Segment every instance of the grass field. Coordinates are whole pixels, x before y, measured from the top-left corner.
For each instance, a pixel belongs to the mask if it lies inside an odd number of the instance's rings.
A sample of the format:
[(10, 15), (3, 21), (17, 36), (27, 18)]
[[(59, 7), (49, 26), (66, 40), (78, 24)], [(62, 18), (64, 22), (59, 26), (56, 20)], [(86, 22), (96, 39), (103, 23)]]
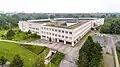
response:
[(13, 43), (4, 42), (0, 42), (0, 56), (4, 56), (9, 60), (7, 61), (11, 61), (13, 59), (14, 55), (19, 54), (24, 61), (24, 63), (25, 67), (32, 67), (32, 65), (38, 56), (34, 53), (33, 53), (30, 51), (24, 48), (23, 48), (17, 44)]
[(8, 31), (6, 30), (0, 30), (0, 38), (1, 40), (1, 35), (3, 35)]
[[(5, 42), (0, 41), (0, 57), (3, 56), (4, 56), (9, 60), (7, 61), (11, 61), (16, 54), (19, 54), (20, 56), (24, 62), (24, 67), (32, 67), (33, 64), (37, 58), (39, 58), (44, 61), (44, 60), (48, 53), (50, 49), (46, 47), (40, 46), (26, 45), (21, 45), (13, 43)], [(48, 67), (58, 67), (60, 63), (60, 62), (64, 57), (65, 56), (61, 53), (57, 52), (57, 53), (52, 60), (48, 65), (45, 66)]]
[(117, 48), (117, 54), (119, 63), (120, 65), (120, 52)]

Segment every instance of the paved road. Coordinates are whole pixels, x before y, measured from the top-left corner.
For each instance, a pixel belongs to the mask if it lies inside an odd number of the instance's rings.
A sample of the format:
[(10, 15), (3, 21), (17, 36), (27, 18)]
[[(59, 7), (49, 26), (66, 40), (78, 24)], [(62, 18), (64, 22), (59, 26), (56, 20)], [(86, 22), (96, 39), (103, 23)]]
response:
[[(102, 35), (106, 35), (104, 36), (93, 36), (94, 40), (100, 42), (98, 43), (103, 44), (101, 45), (106, 47), (103, 48), (103, 52), (104, 64), (105, 67), (119, 67), (119, 64), (116, 52), (116, 49), (115, 42), (119, 37), (115, 35), (114, 38), (112, 34), (112, 36), (108, 34), (100, 34)], [(108, 53), (110, 54), (106, 54), (106, 52)]]
[[(103, 59), (104, 59), (104, 67), (114, 67), (114, 59), (113, 58), (112, 50), (111, 50), (111, 39), (109, 40), (109, 38), (106, 35), (104, 36), (103, 35), (100, 35), (98, 34), (98, 35), (95, 35), (93, 36), (94, 41), (96, 41), (101, 44), (102, 47), (103, 47)], [(109, 53), (109, 54), (106, 54), (106, 53)], [(110, 41), (110, 42), (109, 41)]]
[(112, 36), (108, 35), (109, 45), (110, 43), (113, 54), (114, 58), (115, 67), (119, 67), (119, 64), (117, 55), (116, 50), (115, 41), (114, 41)]

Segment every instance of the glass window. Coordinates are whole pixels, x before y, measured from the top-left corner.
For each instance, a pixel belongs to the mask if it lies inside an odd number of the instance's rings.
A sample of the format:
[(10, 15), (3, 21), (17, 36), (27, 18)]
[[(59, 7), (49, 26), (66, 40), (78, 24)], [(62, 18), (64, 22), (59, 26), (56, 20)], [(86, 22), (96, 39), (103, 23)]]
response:
[(68, 33), (68, 31), (64, 32), (67, 33)]
[(72, 32), (69, 32), (69, 34), (72, 34)]
[(64, 31), (61, 32), (64, 33)]
[(51, 30), (54, 31), (54, 29)]
[(42, 32), (43, 34), (43, 31)]
[(65, 37), (68, 38), (68, 36)]
[(55, 35), (53, 34), (52, 34), (53, 36)]
[(61, 30), (58, 31), (61, 32)]
[(44, 29), (46, 29), (45, 27)]
[(57, 36), (57, 34), (54, 35)]
[(69, 39), (72, 39), (72, 37), (69, 37)]
[(56, 28), (55, 31), (56, 32), (57, 32)]
[(63, 34), (62, 37), (63, 38), (64, 38)]
[(61, 37), (60, 34), (59, 37)]

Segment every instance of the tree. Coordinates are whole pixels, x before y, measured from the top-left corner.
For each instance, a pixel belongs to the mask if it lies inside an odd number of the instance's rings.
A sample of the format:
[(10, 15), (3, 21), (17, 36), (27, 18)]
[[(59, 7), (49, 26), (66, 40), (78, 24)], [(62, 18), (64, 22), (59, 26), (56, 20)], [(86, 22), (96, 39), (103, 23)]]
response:
[(10, 64), (10, 67), (23, 67), (24, 65), (23, 61), (20, 57), (19, 55), (15, 55), (13, 59)]
[(101, 60), (102, 56), (102, 52), (101, 54), (102, 48), (99, 43), (97, 43), (93, 42), (93, 40), (91, 36), (88, 36), (88, 37), (82, 48), (80, 49), (79, 53), (79, 57), (77, 63), (78, 67), (99, 67), (100, 65)]
[(6, 35), (6, 38), (10, 40), (12, 40), (13, 36), (14, 38), (15, 32), (13, 30), (9, 30)]
[(3, 56), (1, 56), (0, 61), (0, 65), (2, 65), (2, 67), (3, 67), (3, 66), (7, 61), (7, 59)]
[(50, 15), (50, 19), (54, 19), (56, 17), (54, 15)]
[(33, 63), (33, 67), (45, 67), (44, 61), (41, 61), (40, 58), (37, 58), (34, 64)]

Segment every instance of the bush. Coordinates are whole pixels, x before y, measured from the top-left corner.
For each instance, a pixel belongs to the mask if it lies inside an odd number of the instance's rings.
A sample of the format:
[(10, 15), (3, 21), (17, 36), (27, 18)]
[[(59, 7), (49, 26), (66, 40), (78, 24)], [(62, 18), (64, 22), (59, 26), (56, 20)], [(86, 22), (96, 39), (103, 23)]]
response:
[(40, 58), (37, 58), (34, 64), (33, 63), (33, 67), (45, 67), (44, 61), (41, 61)]
[(27, 45), (20, 45), (31, 51), (38, 55), (42, 53), (46, 48), (46, 47), (39, 46)]
[(61, 61), (64, 57), (64, 54), (59, 52), (58, 51), (52, 59), (51, 62), (55, 64), (56, 66), (60, 66), (59, 65)]
[(19, 55), (15, 55), (13, 59), (10, 64), (10, 67), (23, 67), (24, 65), (23, 61)]
[(6, 35), (6, 37), (8, 40), (12, 40), (15, 34), (16, 33), (12, 30), (9, 30)]

